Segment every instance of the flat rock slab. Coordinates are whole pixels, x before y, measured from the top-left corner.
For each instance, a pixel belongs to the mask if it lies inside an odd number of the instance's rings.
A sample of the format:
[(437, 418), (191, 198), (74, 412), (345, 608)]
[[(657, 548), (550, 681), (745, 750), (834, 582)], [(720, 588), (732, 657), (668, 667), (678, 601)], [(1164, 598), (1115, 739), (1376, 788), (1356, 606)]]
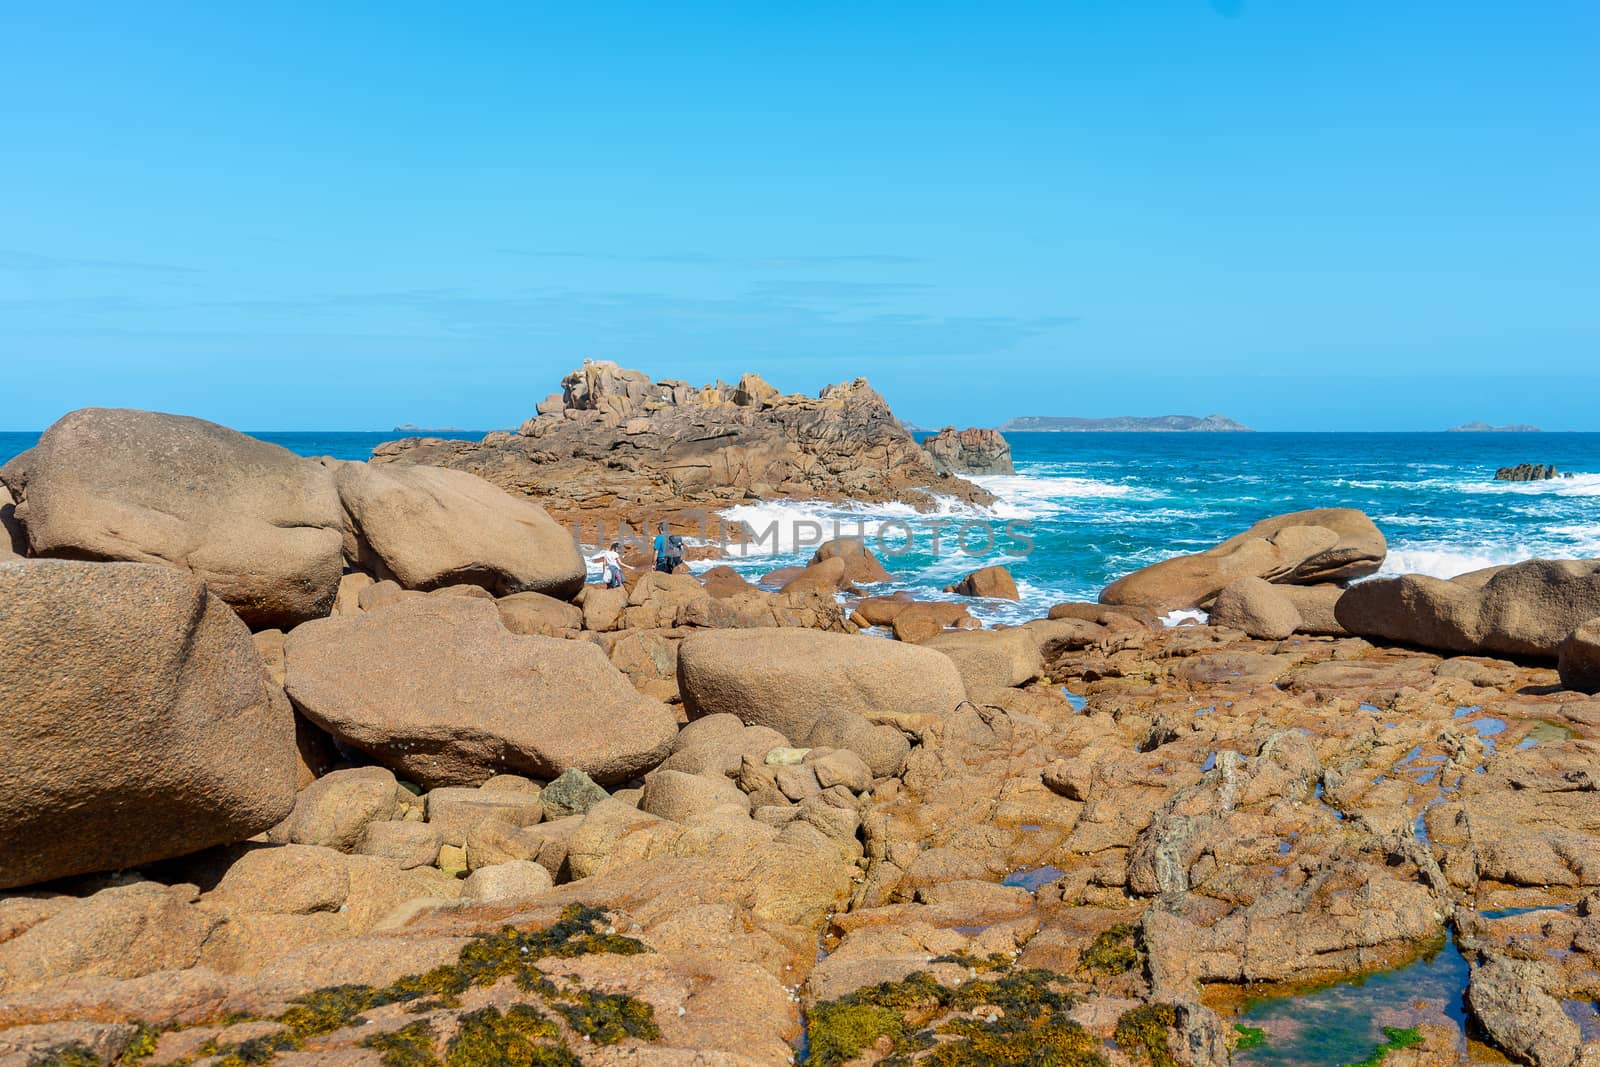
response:
[(850, 749), (862, 757), (877, 775), (893, 774), (908, 750), (908, 743), (895, 727), (871, 724), (949, 715), (967, 696), (960, 674), (950, 658), (934, 650), (867, 637), (788, 629), (704, 632), (687, 638), (679, 648), (678, 677), (686, 708), (691, 718), (720, 713), (737, 715), (744, 723), (771, 727), (796, 744)]
[(401, 776), (427, 787), (479, 784), (495, 774), (510, 772), (550, 780), (570, 768), (579, 768), (601, 783), (622, 782), (656, 766), (668, 754), (677, 726), (668, 706), (640, 695), (597, 646), (584, 642), (510, 633), (502, 624), (494, 603), (474, 598), (422, 597), (358, 616), (321, 619), (294, 629), (286, 640), (286, 689), (300, 711), (339, 740), (360, 749)]

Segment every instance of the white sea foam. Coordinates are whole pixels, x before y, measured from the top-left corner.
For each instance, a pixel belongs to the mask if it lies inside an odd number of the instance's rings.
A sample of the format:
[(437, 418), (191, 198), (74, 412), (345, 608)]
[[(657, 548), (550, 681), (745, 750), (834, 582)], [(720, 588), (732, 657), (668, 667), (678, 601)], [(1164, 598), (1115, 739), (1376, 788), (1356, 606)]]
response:
[(1583, 497), (1600, 496), (1600, 474), (1576, 474), (1568, 477), (1526, 482), (1508, 482), (1494, 481), (1491, 476), (1439, 480), (1443, 486), (1462, 492), (1476, 494), (1498, 494), (1532, 496)]
[(1164, 626), (1169, 628), (1179, 626), (1186, 622), (1206, 623), (1208, 617), (1207, 613), (1197, 610), (1186, 610), (1176, 609), (1163, 616), (1160, 620)]
[(1148, 490), (1120, 483), (1073, 475), (1029, 474), (973, 476), (968, 479), (994, 495), (998, 500), (989, 510), (998, 517), (1023, 519), (1038, 518), (1071, 510), (1075, 501), (1127, 498), (1148, 499), (1154, 495)]
[(1391, 548), (1377, 576), (1386, 577), (1408, 574), (1417, 574), (1446, 579), (1490, 567), (1513, 563), (1530, 557), (1514, 550), (1487, 551), (1472, 551), (1442, 548), (1421, 548), (1397, 549)]

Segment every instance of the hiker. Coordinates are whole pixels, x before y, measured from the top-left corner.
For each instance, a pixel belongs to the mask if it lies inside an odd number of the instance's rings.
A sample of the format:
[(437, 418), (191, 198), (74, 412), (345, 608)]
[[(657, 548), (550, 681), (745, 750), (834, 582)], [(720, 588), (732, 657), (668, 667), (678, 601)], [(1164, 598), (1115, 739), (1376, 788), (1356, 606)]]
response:
[(659, 524), (659, 532), (653, 542), (655, 570), (670, 575), (683, 561), (683, 540), (681, 536), (669, 533), (667, 523), (664, 521)]
[(602, 571), (602, 578), (605, 588), (619, 588), (625, 583), (620, 555), (621, 542), (613, 542), (610, 547), (591, 558), (589, 562), (600, 563)]

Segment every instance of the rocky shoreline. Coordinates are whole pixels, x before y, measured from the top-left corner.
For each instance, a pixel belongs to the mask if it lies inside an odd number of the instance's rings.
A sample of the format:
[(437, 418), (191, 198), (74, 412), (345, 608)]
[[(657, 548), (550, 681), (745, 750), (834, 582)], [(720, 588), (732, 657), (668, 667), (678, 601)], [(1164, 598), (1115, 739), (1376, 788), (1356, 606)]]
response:
[[(99, 1064), (706, 1064), (1228, 1064), (1298, 1040), (1294, 1025), (1244, 1023), (1243, 1003), (1404, 964), (1450, 940), (1465, 962), (1455, 999), (1398, 997), (1382, 1009), (1369, 1063), (1600, 1065), (1600, 562), (1534, 561), (1453, 579), (1372, 578), (1387, 554), (1382, 532), (1361, 512), (1330, 508), (1269, 518), (1208, 551), (1159, 563), (1023, 626), (982, 630), (960, 603), (912, 600), (858, 541), (824, 544), (808, 566), (755, 586), (727, 567), (667, 575), (633, 566), (622, 589), (586, 585), (578, 548), (542, 502), (565, 501), (564, 517), (639, 516), (767, 494), (983, 499), (915, 444), (863, 382), (793, 399), (753, 379), (700, 391), (591, 363), (520, 432), (475, 443), (404, 441), (366, 464), (308, 460), (198, 419), (91, 408), (67, 416), (0, 472), (0, 745), (0, 1067)], [(1004, 568), (982, 568), (951, 588), (961, 596), (1015, 596)], [(952, 442), (997, 463), (995, 442), (967, 432)], [(1162, 626), (1175, 609), (1208, 610), (1204, 625)]]

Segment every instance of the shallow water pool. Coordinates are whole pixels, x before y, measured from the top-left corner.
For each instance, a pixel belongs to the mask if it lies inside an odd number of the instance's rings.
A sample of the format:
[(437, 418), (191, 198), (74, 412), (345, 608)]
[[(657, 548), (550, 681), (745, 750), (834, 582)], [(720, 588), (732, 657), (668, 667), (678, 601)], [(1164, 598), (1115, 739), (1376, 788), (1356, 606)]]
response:
[(1241, 1049), (1234, 1054), (1232, 1063), (1291, 1067), (1337, 1067), (1362, 1060), (1386, 1039), (1382, 1027), (1411, 1028), (1423, 1023), (1451, 1023), (1465, 1035), (1464, 999), (1470, 968), (1450, 936), (1435, 949), (1403, 967), (1291, 995), (1249, 1001), (1236, 1022), (1263, 1030), (1266, 1044), (1252, 1049)]

